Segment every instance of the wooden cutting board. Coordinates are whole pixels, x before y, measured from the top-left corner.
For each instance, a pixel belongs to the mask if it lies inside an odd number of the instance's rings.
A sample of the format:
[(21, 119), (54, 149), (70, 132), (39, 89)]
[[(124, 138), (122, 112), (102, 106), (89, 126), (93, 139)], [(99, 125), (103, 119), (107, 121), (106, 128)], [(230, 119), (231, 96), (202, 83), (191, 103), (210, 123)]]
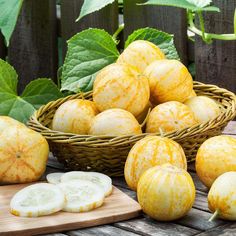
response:
[(25, 235), (23, 236), (58, 232), (81, 228), (82, 228), (111, 223), (126, 220), (138, 216), (141, 211), (139, 204), (124, 193), (115, 187), (113, 187), (113, 192), (110, 196), (106, 198), (104, 203), (101, 207), (89, 212), (83, 213), (72, 213), (60, 212), (53, 214), (49, 216), (44, 216), (36, 218), (31, 218), (19, 217), (12, 215), (9, 211), (9, 204), (12, 197), (15, 193), (24, 187), (30, 185), (22, 184), (20, 185), (14, 185), (0, 186), (0, 235)]

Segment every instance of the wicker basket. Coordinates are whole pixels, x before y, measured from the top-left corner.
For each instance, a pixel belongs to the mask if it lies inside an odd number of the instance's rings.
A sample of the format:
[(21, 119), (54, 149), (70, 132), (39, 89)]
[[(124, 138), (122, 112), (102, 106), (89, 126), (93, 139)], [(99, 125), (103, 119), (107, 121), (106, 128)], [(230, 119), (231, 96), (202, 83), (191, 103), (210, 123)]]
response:
[[(28, 124), (30, 128), (41, 133), (49, 142), (50, 148), (53, 153), (61, 163), (63, 163), (66, 169), (75, 170), (89, 170), (102, 172), (111, 176), (119, 176), (123, 175), (123, 168), (128, 153), (132, 146), (139, 140), (148, 135), (160, 135), (158, 134), (143, 134), (132, 136), (121, 136), (119, 137), (103, 136), (77, 135), (73, 134), (54, 131), (49, 128), (54, 114), (57, 108), (66, 101), (77, 98), (81, 98), (81, 94), (76, 94), (49, 103), (41, 108), (33, 114)], [(197, 82), (194, 82), (194, 89), (197, 94), (209, 96), (219, 102), (222, 106), (222, 111), (220, 115), (214, 119), (208, 122), (178, 131), (164, 134), (164, 136), (171, 138), (178, 142), (184, 149), (188, 162), (193, 161), (197, 150), (202, 142), (213, 136), (219, 135), (230, 120), (234, 118), (236, 114), (236, 98), (234, 94), (226, 90), (213, 85), (208, 85)], [(83, 95), (83, 97), (90, 100), (92, 99), (92, 93), (89, 92)]]

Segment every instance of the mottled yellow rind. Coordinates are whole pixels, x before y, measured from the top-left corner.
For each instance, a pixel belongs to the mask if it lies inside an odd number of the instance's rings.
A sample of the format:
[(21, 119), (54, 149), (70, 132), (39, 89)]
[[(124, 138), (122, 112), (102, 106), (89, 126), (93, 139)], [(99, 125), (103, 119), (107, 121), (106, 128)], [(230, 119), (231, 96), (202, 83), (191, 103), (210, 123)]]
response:
[(0, 116), (0, 134), (6, 129), (9, 127), (16, 126), (27, 127), (24, 124), (10, 117), (6, 116)]
[(145, 108), (149, 102), (150, 94), (148, 79), (143, 76), (136, 71), (131, 70), (129, 66), (122, 64), (118, 64), (114, 63), (106, 67), (100, 71), (96, 77), (94, 84), (93, 93), (93, 99), (97, 107), (101, 112), (112, 108), (120, 108), (131, 112), (134, 116), (138, 116)]
[(195, 116), (195, 118), (199, 121), (197, 122), (203, 123), (215, 118), (219, 115), (221, 111), (217, 103), (212, 99), (208, 97), (204, 96), (198, 96), (190, 98), (183, 103), (188, 106), (193, 112)]
[(151, 64), (145, 69), (144, 74), (149, 80), (150, 90), (150, 99), (152, 103), (157, 104), (166, 102), (171, 101), (176, 101), (183, 102), (192, 94), (193, 88), (193, 82), (192, 77), (187, 68), (180, 62), (176, 60), (157, 60)]
[(23, 126), (14, 126), (10, 127), (1, 133), (0, 138), (0, 182), (13, 183), (21, 183), (32, 182), (38, 180), (44, 172), (45, 170), (49, 152), (49, 147), (47, 142), (45, 138), (40, 134)]
[(142, 40), (136, 40), (129, 45), (118, 58), (117, 63), (122, 64), (126, 64), (131, 68), (137, 71), (142, 74), (147, 66), (151, 64), (153, 62), (160, 59), (165, 59), (165, 55), (164, 54), (160, 49), (159, 47), (152, 43), (148, 41)]
[(187, 168), (187, 163), (185, 155), (183, 150), (181, 146), (176, 142), (170, 139), (164, 137), (154, 136), (148, 136), (137, 142), (130, 151), (126, 161), (124, 171), (125, 179), (127, 183), (130, 188), (136, 191), (138, 182), (142, 174), (148, 169), (152, 167), (157, 165), (161, 165), (166, 163), (170, 163), (178, 167), (182, 168), (186, 170)]
[(236, 171), (231, 171), (233, 172), (227, 172), (218, 177), (213, 184), (209, 192), (208, 197), (208, 203), (209, 209), (214, 213), (217, 209), (218, 211), (218, 217), (227, 220), (236, 220)]
[(117, 109), (110, 109), (98, 114), (92, 121), (91, 124), (90, 131), (89, 129), (89, 134), (94, 135), (104, 135), (115, 136), (128, 135), (132, 135), (141, 134), (142, 132), (141, 127), (138, 122), (133, 115), (129, 112), (125, 110), (116, 108)]
[(88, 134), (89, 127), (92, 120), (98, 113), (98, 111), (96, 107), (94, 102), (88, 100), (80, 99), (74, 99), (66, 102), (61, 105), (56, 111), (53, 118), (52, 125), (52, 129), (55, 130), (67, 133), (84, 134)]
[(176, 101), (171, 101), (159, 105), (154, 108), (151, 112), (147, 120), (146, 128), (146, 132), (149, 133), (154, 133), (159, 132), (161, 131), (165, 133), (179, 130), (183, 129), (187, 127), (190, 127), (198, 123), (193, 113), (188, 106)]
[(210, 188), (213, 183), (217, 177), (226, 172), (232, 171), (236, 171), (236, 139), (232, 137), (222, 135), (220, 136), (216, 136), (209, 139), (204, 142), (200, 147), (197, 153), (196, 160), (196, 171), (199, 177), (203, 184)]
[(183, 169), (174, 166), (169, 164), (165, 164), (161, 166), (156, 166), (149, 169), (142, 175), (138, 183), (137, 193), (138, 201), (141, 207), (146, 214), (155, 219), (161, 221), (170, 221), (178, 219), (186, 215), (190, 209), (191, 209), (195, 199), (195, 187), (192, 179), (188, 172)]

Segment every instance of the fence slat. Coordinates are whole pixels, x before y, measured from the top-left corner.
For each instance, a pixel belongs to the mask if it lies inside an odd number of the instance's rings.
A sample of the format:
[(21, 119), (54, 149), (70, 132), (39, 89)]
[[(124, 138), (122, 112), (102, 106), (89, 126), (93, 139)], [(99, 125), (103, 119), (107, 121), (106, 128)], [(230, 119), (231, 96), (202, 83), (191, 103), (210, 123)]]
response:
[(6, 51), (6, 47), (4, 43), (4, 39), (2, 34), (1, 33), (0, 31), (0, 57), (1, 59), (5, 59), (7, 50)]
[(96, 28), (100, 28), (104, 29), (110, 33), (113, 34), (118, 27), (118, 2), (116, 1), (112, 4), (110, 4), (101, 10), (86, 16), (78, 22), (75, 21), (79, 15), (84, 0), (62, 0), (61, 5), (61, 32), (63, 40), (63, 54), (64, 56), (67, 48), (66, 41), (76, 33), (81, 31), (90, 27)]
[(153, 27), (161, 30), (175, 35), (175, 43), (181, 58), (182, 62), (187, 63), (187, 29), (186, 14), (184, 10), (179, 9), (171, 7), (155, 6), (137, 6), (136, 3), (142, 3), (147, 1), (145, 0), (124, 0), (124, 11), (125, 33), (125, 38), (136, 29), (144, 27)]
[[(203, 82), (208, 83), (216, 84), (220, 86), (224, 87), (236, 92), (236, 84), (235, 80), (236, 76), (236, 41), (224, 41), (218, 40), (213, 43), (214, 44), (208, 45), (205, 43), (198, 37), (195, 44), (195, 52), (196, 74), (196, 79)], [(204, 14), (204, 18), (206, 23), (206, 31), (214, 33), (233, 33), (233, 26), (234, 10), (236, 6), (236, 0), (231, 0), (225, 1), (219, 0), (215, 0), (214, 3), (221, 9), (221, 13), (208, 13)]]
[(10, 44), (8, 54), (10, 63), (14, 66), (18, 73), (20, 78), (19, 83), (19, 91), (21, 92), (29, 81), (41, 77), (48, 77), (53, 78), (56, 82), (56, 74), (58, 57), (57, 56), (57, 46), (56, 23), (56, 4), (55, 0), (43, 0), (37, 1), (29, 0), (25, 0), (14, 32)]

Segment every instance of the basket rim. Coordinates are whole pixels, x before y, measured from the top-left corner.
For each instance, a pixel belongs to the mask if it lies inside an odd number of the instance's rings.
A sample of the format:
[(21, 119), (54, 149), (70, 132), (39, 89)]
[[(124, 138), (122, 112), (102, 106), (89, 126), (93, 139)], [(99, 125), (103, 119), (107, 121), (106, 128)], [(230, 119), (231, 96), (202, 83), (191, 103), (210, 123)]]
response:
[[(42, 106), (37, 110), (34, 113), (30, 118), (28, 122), (28, 126), (34, 130), (41, 133), (45, 138), (54, 142), (63, 143), (69, 143), (73, 145), (96, 146), (96, 147), (103, 146), (113, 146), (128, 145), (137, 141), (147, 136), (160, 136), (160, 133), (144, 133), (136, 135), (111, 136), (79, 135), (80, 134), (66, 133), (62, 132), (53, 130), (41, 124), (39, 120), (40, 116), (49, 109), (54, 106), (55, 103), (63, 103), (69, 100), (79, 98), (86, 98), (92, 95), (92, 91), (70, 95), (69, 96), (52, 101)], [(181, 130), (164, 133), (163, 137), (173, 138), (179, 140), (188, 137), (194, 136), (200, 133), (217, 128), (224, 125), (231, 120), (236, 116), (236, 95), (232, 92), (214, 85), (210, 84), (205, 84), (194, 80), (194, 89), (198, 90), (202, 88), (207, 89), (212, 93), (214, 92), (215, 94), (219, 93), (230, 99), (229, 105), (227, 109), (219, 114), (220, 115), (204, 123), (197, 124), (193, 126), (182, 129)]]

